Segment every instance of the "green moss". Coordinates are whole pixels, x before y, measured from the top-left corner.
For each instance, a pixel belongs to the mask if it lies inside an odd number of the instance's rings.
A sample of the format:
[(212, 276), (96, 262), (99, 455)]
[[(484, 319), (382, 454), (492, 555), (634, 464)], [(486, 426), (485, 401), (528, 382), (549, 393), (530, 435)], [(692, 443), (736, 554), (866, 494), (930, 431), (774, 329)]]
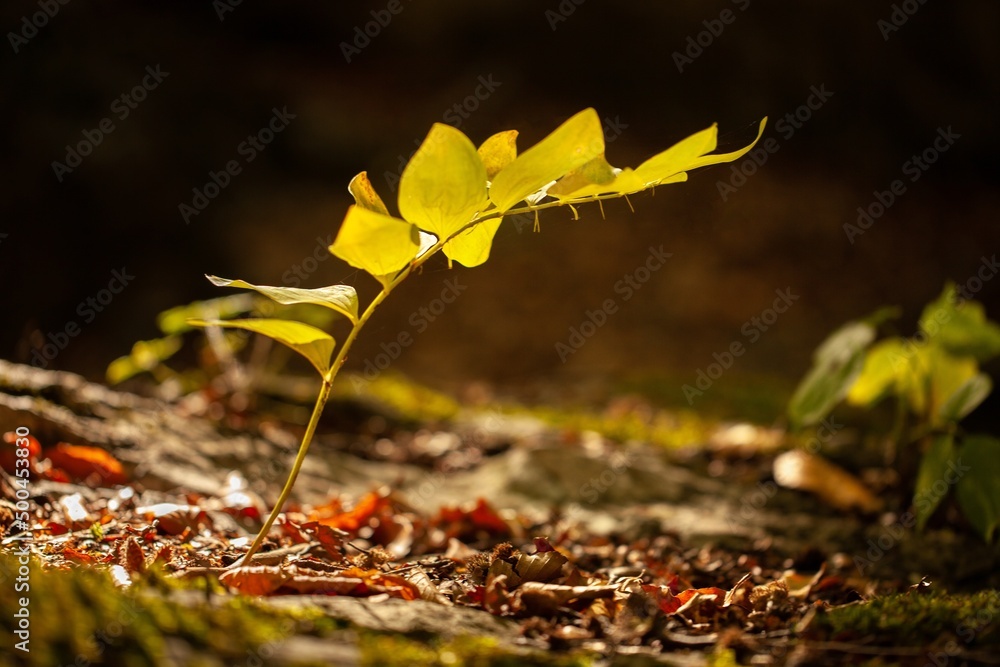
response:
[(964, 648), (1000, 645), (1000, 590), (986, 590), (966, 595), (949, 595), (943, 592), (924, 595), (898, 594), (878, 598), (866, 603), (860, 603), (833, 609), (828, 613), (817, 617), (817, 627), (835, 639), (866, 637), (894, 645), (928, 645), (939, 639), (951, 639)]
[(634, 440), (646, 442), (672, 449), (703, 445), (717, 424), (704, 420), (692, 411), (671, 412), (659, 410), (650, 418), (631, 412), (616, 417), (581, 409), (577, 410), (542, 407), (514, 410), (513, 414), (520, 412), (534, 417), (554, 427), (579, 431), (589, 430), (599, 433), (612, 440), (623, 442)]
[[(140, 667), (173, 664), (167, 655), (178, 649), (207, 665), (229, 664), (235, 661), (243, 662), (258, 649), (304, 628), (313, 629), (315, 620), (302, 615), (280, 614), (257, 605), (247, 598), (218, 597), (206, 598), (204, 591), (180, 588), (176, 582), (167, 586), (162, 578), (152, 574), (125, 591), (116, 587), (106, 571), (82, 568), (67, 570), (43, 570), (33, 561), (30, 566), (29, 590), (0, 596), (0, 629), (6, 637), (14, 637), (19, 597), (28, 597), (30, 616), (30, 653), (25, 654), (14, 647), (15, 642), (5, 641), (0, 648), (0, 664), (69, 665), (77, 663), (116, 664)], [(13, 590), (13, 580), (18, 567), (18, 560), (7, 552), (0, 555), (0, 572), (10, 577), (3, 585)]]
[(629, 378), (614, 388), (618, 392), (639, 394), (660, 405), (678, 409), (696, 408), (700, 414), (727, 420), (742, 420), (767, 424), (784, 414), (788, 399), (794, 389), (794, 384), (789, 384), (787, 378), (739, 372), (734, 370), (727, 374), (725, 380), (716, 382), (700, 396), (695, 396), (693, 406), (688, 403), (683, 392), (684, 385), (695, 385), (695, 378), (691, 376), (644, 375)]
[(375, 633), (366, 633), (361, 635), (359, 644), (362, 652), (362, 665), (376, 667), (532, 667), (588, 667), (593, 664), (589, 658), (572, 655), (563, 655), (533, 651), (504, 649), (491, 638), (462, 637), (446, 641), (442, 640), (421, 641), (403, 636)]
[(399, 374), (386, 372), (369, 381), (357, 374), (341, 374), (335, 381), (331, 396), (336, 398), (374, 401), (386, 409), (394, 418), (413, 423), (423, 423), (435, 421), (446, 421), (455, 417), (459, 410), (459, 404), (452, 398), (442, 393), (416, 383)]

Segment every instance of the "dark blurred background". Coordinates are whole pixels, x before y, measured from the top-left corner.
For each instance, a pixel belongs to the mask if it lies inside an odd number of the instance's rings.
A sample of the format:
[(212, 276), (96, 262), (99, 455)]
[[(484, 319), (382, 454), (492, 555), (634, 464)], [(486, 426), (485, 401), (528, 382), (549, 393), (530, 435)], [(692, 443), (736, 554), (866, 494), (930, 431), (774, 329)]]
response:
[[(0, 249), (3, 321), (0, 356), (21, 362), (70, 324), (80, 329), (47, 365), (96, 378), (137, 339), (156, 336), (155, 314), (171, 306), (224, 293), (203, 279), (205, 272), (267, 284), (287, 284), (299, 266), (302, 286), (355, 283), (366, 302), (375, 283), (334, 258), (310, 259), (335, 233), (350, 201), (345, 185), (362, 169), (394, 209), (394, 176), (434, 121), (456, 123), (477, 144), (497, 130), (518, 128), (523, 150), (575, 112), (592, 105), (609, 125), (608, 160), (628, 167), (716, 121), (722, 150), (745, 144), (763, 115), (778, 149), (735, 190), (720, 196), (720, 183), (737, 184), (729, 164), (692, 173), (690, 181), (631, 198), (635, 214), (623, 200), (581, 208), (579, 222), (563, 209), (543, 213), (540, 234), (527, 225), (505, 224), (487, 266), (448, 270), (443, 258), (407, 282), (373, 319), (348, 363), (358, 370), (403, 329), (415, 336), (393, 367), (436, 387), (455, 388), (480, 379), (516, 390), (548, 383), (570, 393), (587, 386), (643, 388), (667, 403), (687, 405), (681, 388), (737, 340), (747, 349), (704, 397), (786, 395), (807, 367), (810, 351), (834, 326), (888, 303), (904, 307), (899, 331), (911, 334), (922, 305), (938, 295), (947, 279), (966, 283), (997, 250), (997, 112), (999, 4), (992, 2), (674, 2), (524, 1), (234, 4), (235, 0), (194, 3), (15, 1), (3, 3)], [(620, 310), (564, 364), (554, 348), (607, 298), (616, 298)], [(660, 245), (673, 256), (628, 302), (613, 287)], [(188, 223), (178, 209), (234, 159), (242, 170)], [(899, 178), (906, 189), (864, 233), (849, 239), (844, 228)], [(420, 334), (409, 316), (439, 296), (448, 278), (468, 289)], [(743, 326), (771, 306), (779, 288), (799, 298), (753, 342)], [(925, 172), (903, 166), (949, 129), (958, 136)], [(240, 145), (268, 125), (277, 109), (295, 117), (261, 151)], [(134, 278), (99, 311), (88, 305), (122, 268)], [(52, 167), (89, 136), (101, 138), (70, 172)], [(983, 282), (976, 296), (999, 319), (1000, 278)], [(114, 130), (97, 132), (107, 117)]]

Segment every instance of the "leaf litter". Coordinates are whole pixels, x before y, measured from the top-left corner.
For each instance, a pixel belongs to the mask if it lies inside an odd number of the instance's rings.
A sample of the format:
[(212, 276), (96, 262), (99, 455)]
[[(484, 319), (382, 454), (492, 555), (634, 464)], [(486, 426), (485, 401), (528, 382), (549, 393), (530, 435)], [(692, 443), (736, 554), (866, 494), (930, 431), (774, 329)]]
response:
[[(553, 650), (586, 650), (601, 655), (726, 649), (764, 664), (784, 664), (787, 652), (830, 637), (817, 629), (816, 618), (879, 593), (913, 593), (899, 583), (864, 580), (843, 558), (806, 556), (797, 561), (772, 553), (765, 542), (740, 553), (713, 545), (687, 546), (679, 535), (628, 530), (598, 536), (552, 507), (529, 515), (499, 510), (483, 497), (428, 513), (415, 510), (400, 493), (384, 486), (357, 497), (332, 496), (319, 505), (289, 504), (270, 533), (266, 548), (245, 565), (241, 557), (267, 508), (238, 472), (231, 473), (217, 495), (154, 491), (127, 479), (122, 465), (106, 450), (62, 444), (46, 449), (35, 441), (31, 449), (33, 472), (41, 477), (29, 525), (18, 525), (5, 500), (0, 508), (0, 525), (6, 542), (26, 530), (33, 534), (32, 553), (48, 569), (107, 568), (117, 586), (126, 587), (154, 569), (180, 580), (212, 577), (232, 595), (276, 597), (301, 596), (338, 596), (367, 599), (372, 605), (391, 599), (474, 609), (517, 624), (523, 642)], [(16, 482), (9, 469), (2, 473), (5, 497)], [(867, 640), (854, 640), (863, 650)]]

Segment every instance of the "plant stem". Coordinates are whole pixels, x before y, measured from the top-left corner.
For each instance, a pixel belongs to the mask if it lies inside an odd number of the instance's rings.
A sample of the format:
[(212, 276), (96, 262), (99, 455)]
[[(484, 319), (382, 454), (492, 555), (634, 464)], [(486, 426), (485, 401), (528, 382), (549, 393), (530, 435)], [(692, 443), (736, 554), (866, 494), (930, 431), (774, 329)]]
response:
[(319, 394), (291, 470), (282, 491), (271, 512), (248, 551), (241, 560), (237, 561), (238, 564), (248, 564), (253, 556), (258, 551), (291, 492), (304, 461), (322, 413), (330, 394), (334, 373), (329, 373), (324, 378)]

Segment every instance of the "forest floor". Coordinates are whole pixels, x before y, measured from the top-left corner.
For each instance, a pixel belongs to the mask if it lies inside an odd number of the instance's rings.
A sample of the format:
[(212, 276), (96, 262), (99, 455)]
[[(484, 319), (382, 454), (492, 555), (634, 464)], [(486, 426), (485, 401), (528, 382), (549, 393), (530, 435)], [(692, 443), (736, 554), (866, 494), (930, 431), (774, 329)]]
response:
[(519, 407), (477, 387), (460, 402), (389, 375), (371, 383), (344, 379), (326, 413), (294, 494), (263, 550), (248, 566), (237, 563), (281, 489), (308, 413), (308, 385), (276, 380), (252, 399), (202, 391), (171, 402), (108, 389), (71, 375), (0, 362), (0, 430), (34, 438), (28, 484), (14, 475), (13, 446), (1, 442), (0, 505), (1, 663), (40, 665), (464, 665), (1000, 664), (1000, 548), (982, 543), (947, 506), (922, 534), (906, 521), (906, 504), (887, 471), (862, 456), (836, 455), (861, 450), (859, 437), (846, 427), (823, 437), (823, 459), (803, 455), (803, 440), (776, 427), (718, 422), (657, 408), (634, 394), (584, 409)]

